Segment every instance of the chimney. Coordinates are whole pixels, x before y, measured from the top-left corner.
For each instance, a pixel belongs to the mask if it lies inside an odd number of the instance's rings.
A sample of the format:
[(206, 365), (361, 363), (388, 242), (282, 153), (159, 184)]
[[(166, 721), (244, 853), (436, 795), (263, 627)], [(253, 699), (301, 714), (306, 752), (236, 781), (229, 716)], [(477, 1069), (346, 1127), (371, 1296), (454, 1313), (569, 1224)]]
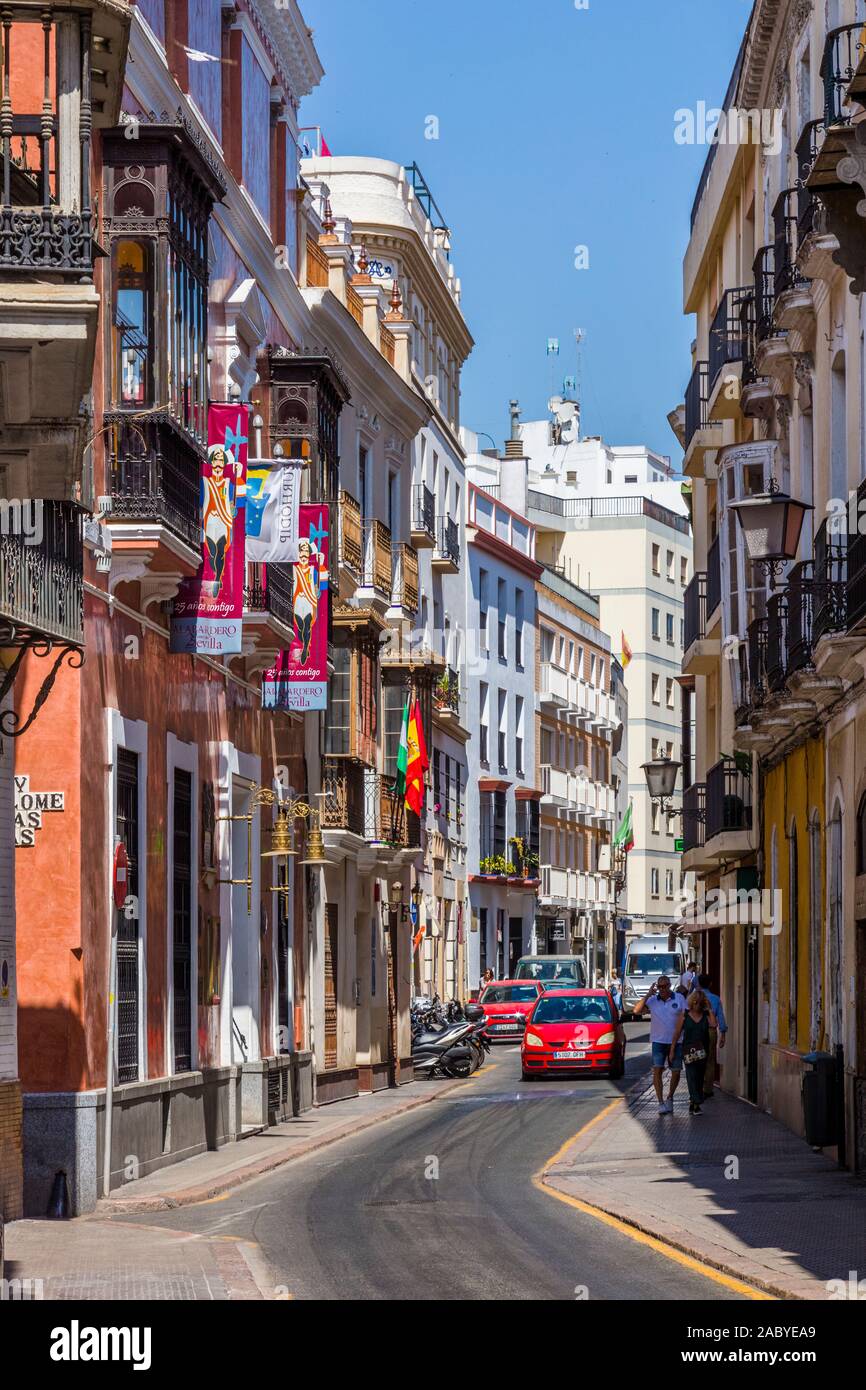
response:
[(510, 400), (511, 434), (505, 443), (505, 452), (500, 463), (500, 485), (499, 498), (502, 503), (521, 515), (525, 515), (526, 501), (527, 462), (522, 441), (519, 436), (519, 404), (517, 400)]

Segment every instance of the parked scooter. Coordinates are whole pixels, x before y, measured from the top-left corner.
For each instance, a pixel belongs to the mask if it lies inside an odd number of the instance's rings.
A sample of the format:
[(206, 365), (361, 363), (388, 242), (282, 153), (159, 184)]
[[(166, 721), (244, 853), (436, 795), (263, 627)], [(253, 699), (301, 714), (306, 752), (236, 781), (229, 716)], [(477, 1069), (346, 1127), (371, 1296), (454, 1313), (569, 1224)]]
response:
[[(473, 1006), (444, 1009), (437, 997), (432, 1001), (413, 1000), (412, 1019), (413, 1034), (412, 1055), (415, 1072), (419, 1075), (457, 1077), (467, 1077), (481, 1065), (485, 1051), (483, 1037), (484, 1015), (479, 1006)], [(447, 1013), (458, 1013), (465, 1016), (448, 1021)]]

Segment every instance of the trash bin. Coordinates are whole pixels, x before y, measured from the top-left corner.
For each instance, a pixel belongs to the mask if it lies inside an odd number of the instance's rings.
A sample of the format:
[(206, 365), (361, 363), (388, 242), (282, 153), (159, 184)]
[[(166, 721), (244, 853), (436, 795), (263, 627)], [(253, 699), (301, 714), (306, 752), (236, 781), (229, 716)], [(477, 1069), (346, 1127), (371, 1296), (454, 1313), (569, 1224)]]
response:
[(802, 1084), (805, 1136), (810, 1146), (824, 1148), (838, 1143), (838, 1131), (836, 1097), (836, 1058), (829, 1052), (813, 1052), (804, 1056), (804, 1061), (813, 1068), (804, 1074)]

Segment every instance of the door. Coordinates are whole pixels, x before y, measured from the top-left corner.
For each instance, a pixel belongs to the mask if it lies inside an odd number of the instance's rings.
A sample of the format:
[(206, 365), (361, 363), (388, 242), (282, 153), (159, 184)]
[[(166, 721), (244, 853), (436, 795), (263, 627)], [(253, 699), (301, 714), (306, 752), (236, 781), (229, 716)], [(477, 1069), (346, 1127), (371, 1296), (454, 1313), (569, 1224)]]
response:
[(291, 955), (290, 932), (291, 914), (289, 905), (292, 900), (292, 886), (290, 882), (288, 865), (281, 863), (278, 867), (278, 885), (287, 891), (275, 894), (277, 925), (276, 949), (277, 953), (277, 1051), (283, 1055), (291, 1050), (292, 1038), (291, 995)]
[(749, 925), (746, 929), (746, 995), (744, 1015), (744, 1049), (746, 1098), (754, 1104), (758, 1103), (758, 1031), (760, 976), (759, 941), (759, 927)]
[(338, 1052), (337, 1005), (338, 953), (338, 904), (328, 903), (325, 909), (324, 974), (324, 1063), (326, 1068), (336, 1068)]
[(175, 768), (173, 794), (173, 860), (172, 983), (174, 1072), (179, 1073), (192, 1070), (192, 871), (192, 775), (187, 771)]
[(231, 823), (232, 863), (231, 878), (241, 880), (252, 879), (251, 885), (241, 882), (233, 884), (231, 891), (232, 1032), (232, 1062), (241, 1063), (259, 1059), (260, 975), (260, 940), (257, 838), (253, 824), (246, 819), (250, 788), (248, 783), (238, 780), (233, 783), (232, 811), (235, 818)]
[(138, 796), (139, 762), (138, 754), (119, 747), (117, 751), (117, 778), (116, 835), (124, 844), (128, 858), (127, 895), (129, 908), (119, 910), (117, 937), (117, 1079), (120, 1084), (137, 1081), (139, 1076), (140, 967), (139, 894), (139, 829)]
[(866, 920), (859, 920), (856, 924), (856, 978), (860, 985), (856, 993), (856, 1050), (855, 1069), (854, 1158), (855, 1172), (866, 1173), (866, 990), (863, 985), (866, 968)]
[(519, 917), (510, 917), (509, 922), (508, 963), (508, 978), (515, 978), (517, 964), (523, 953), (523, 920)]
[(391, 909), (388, 915), (388, 925), (385, 935), (387, 958), (387, 986), (388, 1030), (387, 1037), (389, 1086), (396, 1086), (398, 1079), (398, 1017), (396, 975), (397, 935), (397, 910)]

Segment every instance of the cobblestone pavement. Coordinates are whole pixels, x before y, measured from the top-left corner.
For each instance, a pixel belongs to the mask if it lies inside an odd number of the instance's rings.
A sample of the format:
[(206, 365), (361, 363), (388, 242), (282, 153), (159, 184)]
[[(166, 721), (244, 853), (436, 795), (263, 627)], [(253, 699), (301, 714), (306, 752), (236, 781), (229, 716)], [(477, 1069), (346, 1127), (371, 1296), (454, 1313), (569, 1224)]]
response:
[(246, 1300), (267, 1297), (274, 1286), (254, 1243), (218, 1236), (201, 1236), (115, 1221), (81, 1219), (65, 1222), (24, 1220), (8, 1226), (5, 1278), (24, 1282), (24, 1297), (49, 1300)]
[(782, 1297), (825, 1299), (839, 1294), (831, 1280), (848, 1281), (850, 1271), (863, 1270), (866, 1247), (866, 1185), (817, 1152), (768, 1115), (717, 1090), (698, 1117), (689, 1116), (686, 1088), (680, 1085), (673, 1115), (659, 1115), (653, 1088), (642, 1088), (616, 1104), (544, 1172), (545, 1183), (643, 1230), (712, 1265)]

